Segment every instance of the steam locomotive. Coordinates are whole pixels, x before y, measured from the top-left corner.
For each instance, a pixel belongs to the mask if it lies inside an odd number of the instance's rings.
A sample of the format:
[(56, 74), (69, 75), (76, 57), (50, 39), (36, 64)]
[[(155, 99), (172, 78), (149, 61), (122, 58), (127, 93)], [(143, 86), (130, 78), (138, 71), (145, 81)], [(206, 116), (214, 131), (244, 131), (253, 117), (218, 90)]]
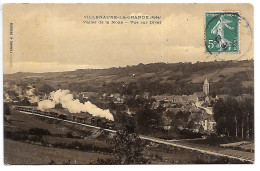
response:
[(85, 117), (72, 115), (68, 115), (63, 113), (51, 112), (47, 111), (43, 111), (36, 109), (28, 107), (25, 107), (17, 106), (13, 108), (15, 109), (13, 110), (23, 111), (37, 114), (57, 118), (64, 120), (72, 121), (74, 122), (86, 124), (94, 126), (101, 127), (107, 129), (114, 129), (115, 125), (113, 121), (108, 120), (104, 118), (99, 117), (95, 117), (87, 116)]

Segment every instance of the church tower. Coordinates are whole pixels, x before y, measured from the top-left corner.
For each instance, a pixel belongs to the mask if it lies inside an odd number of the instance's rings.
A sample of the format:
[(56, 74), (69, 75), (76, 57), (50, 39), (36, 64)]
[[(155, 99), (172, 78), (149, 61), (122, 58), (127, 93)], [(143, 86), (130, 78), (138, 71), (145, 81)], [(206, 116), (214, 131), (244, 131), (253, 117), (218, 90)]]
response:
[(207, 78), (204, 82), (203, 89), (203, 91), (208, 97), (209, 93), (209, 83)]

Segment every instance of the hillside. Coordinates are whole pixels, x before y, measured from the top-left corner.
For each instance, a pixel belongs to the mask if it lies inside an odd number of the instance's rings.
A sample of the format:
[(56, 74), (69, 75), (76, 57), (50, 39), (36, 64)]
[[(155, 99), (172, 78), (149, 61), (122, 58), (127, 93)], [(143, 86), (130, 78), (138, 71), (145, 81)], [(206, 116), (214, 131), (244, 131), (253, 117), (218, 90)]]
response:
[(53, 89), (69, 89), (75, 92), (91, 91), (100, 92), (129, 94), (140, 93), (147, 91), (153, 94), (190, 94), (197, 91), (201, 91), (201, 86), (206, 78), (211, 82), (211, 93), (224, 94), (232, 93), (236, 94), (247, 93), (253, 94), (254, 76), (254, 60), (246, 60), (244, 61), (221, 61), (189, 63), (162, 63), (140, 64), (132, 66), (104, 69), (82, 69), (74, 71), (47, 73), (19, 73), (4, 75), (4, 82), (11, 82), (21, 84), (29, 84), (35, 87), (39, 87), (43, 85), (48, 85)]

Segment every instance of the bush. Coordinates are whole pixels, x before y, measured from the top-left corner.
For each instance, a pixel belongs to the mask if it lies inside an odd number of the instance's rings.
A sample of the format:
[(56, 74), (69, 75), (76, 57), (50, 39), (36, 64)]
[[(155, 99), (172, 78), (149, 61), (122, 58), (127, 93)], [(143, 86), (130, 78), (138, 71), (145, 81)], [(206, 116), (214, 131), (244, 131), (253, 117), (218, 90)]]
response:
[(72, 149), (76, 149), (81, 150), (86, 149), (86, 146), (83, 146), (80, 142), (76, 141), (72, 142), (72, 143), (67, 145), (67, 148)]
[(23, 141), (28, 140), (28, 135), (25, 134), (27, 133), (23, 131), (17, 132), (10, 132), (8, 131), (4, 133), (4, 138), (7, 139), (11, 139), (17, 141)]
[(10, 115), (11, 114), (10, 111), (10, 105), (8, 103), (4, 103), (4, 115)]
[(67, 132), (69, 133), (66, 133), (66, 137), (69, 138), (74, 138), (74, 137), (71, 132)]
[(29, 134), (34, 135), (42, 136), (47, 135), (51, 135), (51, 134), (47, 129), (37, 128), (32, 128), (29, 130)]
[(247, 164), (250, 162), (244, 162), (237, 160), (231, 159), (224, 157), (222, 157), (215, 160), (211, 161), (209, 161), (201, 159), (194, 160), (190, 163), (197, 164)]
[(181, 132), (181, 134), (183, 137), (184, 138), (190, 139), (195, 138), (201, 138), (202, 136), (202, 134), (193, 132), (191, 130), (183, 129)]
[(69, 144), (63, 143), (57, 143), (53, 144), (53, 147), (62, 148), (72, 149), (76, 150), (85, 151), (94, 151), (98, 152), (98, 151), (106, 153), (111, 153), (114, 151), (111, 148), (107, 147), (99, 147), (92, 144), (83, 144), (77, 141), (75, 141)]
[(109, 158), (103, 159), (99, 158), (95, 161), (90, 162), (91, 165), (117, 165), (122, 164), (119, 162), (121, 161), (116, 158), (114, 156), (113, 158)]

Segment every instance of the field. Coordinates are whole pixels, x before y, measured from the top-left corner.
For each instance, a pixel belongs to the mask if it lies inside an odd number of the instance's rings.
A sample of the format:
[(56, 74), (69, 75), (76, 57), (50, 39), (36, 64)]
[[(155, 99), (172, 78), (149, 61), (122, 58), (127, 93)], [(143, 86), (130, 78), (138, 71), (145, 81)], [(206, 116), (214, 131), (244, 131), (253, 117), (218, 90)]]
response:
[[(63, 123), (49, 119), (28, 115), (12, 110), (12, 115), (7, 117), (8, 118), (4, 128), (5, 134), (5, 164), (49, 164), (51, 160), (54, 160), (56, 164), (61, 164), (70, 160), (74, 162), (73, 164), (89, 164), (89, 162), (94, 161), (98, 158), (105, 158), (112, 155), (108, 151), (113, 148), (109, 142), (99, 140), (99, 138), (109, 135), (103, 135), (103, 132), (98, 134), (100, 137), (94, 138), (93, 134), (97, 134), (97, 130), (82, 127), (71, 124)], [(44, 135), (40, 137), (36, 135), (29, 135), (30, 130), (35, 128), (49, 131), (51, 135)]]
[[(5, 137), (4, 148), (5, 155), (4, 160), (6, 164), (85, 164), (95, 163), (99, 159), (110, 159), (115, 157), (116, 155), (113, 150), (115, 146), (112, 135), (96, 129), (70, 124), (60, 121), (54, 121), (54, 120), (26, 114), (12, 110), (4, 124)], [(181, 164), (204, 163), (244, 163), (242, 162), (222, 157), (218, 157), (176, 147), (143, 140), (144, 148), (142, 152), (145, 158), (147, 158), (151, 164)], [(41, 136), (33, 134), (29, 130), (36, 129), (46, 130), (50, 133)]]
[[(253, 88), (254, 79), (254, 61), (250, 60), (244, 61), (227, 61), (203, 62), (193, 63), (195, 64), (187, 63), (182, 63), (168, 64), (164, 63), (142, 64), (120, 68), (98, 69), (82, 69), (74, 71), (64, 72), (55, 72), (51, 74), (47, 73), (19, 73), (4, 75), (4, 82), (13, 82), (21, 84), (26, 84), (28, 83), (42, 90), (46, 90), (42, 86), (47, 84), (53, 89), (68, 89), (74, 92), (90, 91), (97, 92), (109, 92), (114, 93), (118, 90), (122, 89), (122, 85), (126, 87), (131, 83), (136, 83), (143, 88), (141, 84), (145, 83), (157, 85), (164, 84), (169, 84), (181, 87), (183, 82), (188, 83), (189, 86), (193, 85), (194, 92), (199, 90), (195, 90), (198, 84), (201, 85), (206, 78), (211, 82), (213, 86), (224, 86), (233, 82), (240, 82), (244, 88)], [(216, 88), (216, 93), (221, 94), (223, 92)], [(243, 89), (243, 93), (248, 93), (248, 90)], [(152, 92), (155, 94), (161, 94), (161, 92)], [(151, 86), (149, 91), (154, 91)], [(188, 92), (193, 94), (193, 89)], [(184, 90), (178, 93), (185, 93)]]
[(16, 141), (9, 140), (7, 139), (4, 143), (5, 148), (4, 152), (5, 160), (4, 158), (5, 164), (12, 164), (10, 165), (17, 164), (21, 165), (26, 164), (40, 164), (42, 165), (47, 164), (51, 164), (52, 159), (55, 163), (53, 164), (64, 164), (68, 162), (70, 162), (67, 164), (87, 164), (93, 161), (97, 160), (97, 158), (107, 158), (112, 156), (110, 155), (105, 154), (90, 152), (83, 152), (75, 150), (62, 149), (58, 148), (46, 147), (24, 143)]

